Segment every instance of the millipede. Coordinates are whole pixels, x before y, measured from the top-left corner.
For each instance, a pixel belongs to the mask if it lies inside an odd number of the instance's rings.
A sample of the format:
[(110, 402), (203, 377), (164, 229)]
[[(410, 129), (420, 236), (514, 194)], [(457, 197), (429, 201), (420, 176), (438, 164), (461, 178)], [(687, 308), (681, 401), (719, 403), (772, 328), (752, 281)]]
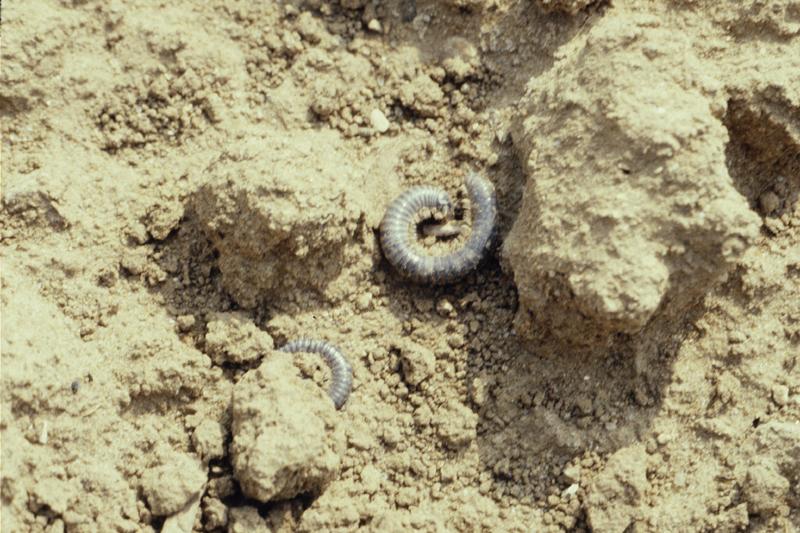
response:
[[(412, 229), (416, 228), (421, 211), (427, 210), (439, 213), (447, 220), (453, 210), (453, 204), (447, 192), (436, 187), (422, 186), (412, 188), (402, 194), (390, 204), (381, 223), (380, 229), (382, 250), (387, 259), (400, 274), (414, 282), (437, 285), (450, 283), (458, 280), (477, 267), (489, 246), (494, 233), (497, 215), (496, 195), (492, 182), (474, 172), (466, 175), (465, 182), (471, 204), (472, 218), (471, 233), (462, 247), (446, 255), (430, 255), (418, 252), (412, 242)], [(430, 231), (431, 236), (449, 236), (461, 231), (448, 224), (442, 224)]]
[(290, 353), (313, 353), (321, 356), (331, 371), (332, 377), (328, 392), (337, 410), (341, 408), (347, 400), (351, 392), (353, 380), (352, 367), (342, 353), (335, 346), (323, 341), (305, 338), (287, 342), (279, 351)]

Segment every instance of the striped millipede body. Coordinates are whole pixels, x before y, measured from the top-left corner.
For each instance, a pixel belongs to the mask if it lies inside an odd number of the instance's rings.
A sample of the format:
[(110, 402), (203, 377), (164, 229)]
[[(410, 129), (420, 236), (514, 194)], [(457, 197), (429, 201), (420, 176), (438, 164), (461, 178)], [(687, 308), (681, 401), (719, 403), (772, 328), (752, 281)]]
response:
[[(447, 217), (452, 209), (452, 203), (448, 194), (441, 189), (423, 186), (410, 189), (397, 198), (388, 208), (380, 227), (382, 248), (387, 259), (402, 275), (418, 283), (445, 284), (460, 279), (476, 267), (490, 244), (494, 232), (497, 214), (496, 197), (493, 185), (487, 179), (476, 173), (467, 174), (465, 181), (471, 203), (473, 217), (470, 235), (463, 246), (450, 254), (434, 256), (416, 252), (412, 244), (411, 230), (418, 221), (418, 215), (424, 209), (437, 211)], [(443, 226), (438, 232), (442, 235), (451, 235), (454, 231)], [(437, 229), (429, 233), (437, 236)]]
[(351, 366), (339, 350), (332, 345), (323, 341), (303, 338), (289, 342), (279, 350), (290, 353), (313, 353), (321, 356), (330, 369), (332, 374), (331, 382), (328, 393), (336, 408), (340, 410), (348, 398), (352, 388), (353, 379)]

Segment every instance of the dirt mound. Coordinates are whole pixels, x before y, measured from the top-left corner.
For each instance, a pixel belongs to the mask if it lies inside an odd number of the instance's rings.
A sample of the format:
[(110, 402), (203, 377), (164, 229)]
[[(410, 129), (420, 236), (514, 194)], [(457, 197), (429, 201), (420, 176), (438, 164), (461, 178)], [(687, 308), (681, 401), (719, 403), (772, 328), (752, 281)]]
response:
[(355, 263), (362, 250), (353, 250), (361, 233), (359, 229), (369, 199), (363, 193), (365, 188), (357, 186), (358, 179), (348, 167), (345, 154), (335, 146), (339, 138), (328, 134), (315, 134), (308, 132), (295, 139), (286, 138), (277, 144), (273, 139), (249, 140), (242, 147), (231, 147), (203, 172), (207, 180), (198, 190), (193, 204), (200, 224), (219, 253), (218, 264), (223, 276), (223, 284), (238, 304), (246, 308), (253, 308), (262, 300), (299, 299), (305, 290), (335, 294), (336, 287), (328, 287), (343, 275), (344, 266)]

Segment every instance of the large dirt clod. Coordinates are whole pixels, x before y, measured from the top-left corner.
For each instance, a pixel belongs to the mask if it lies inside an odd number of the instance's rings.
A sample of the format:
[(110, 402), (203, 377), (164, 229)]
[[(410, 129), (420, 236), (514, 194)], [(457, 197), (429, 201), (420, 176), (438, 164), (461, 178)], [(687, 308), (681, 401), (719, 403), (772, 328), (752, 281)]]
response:
[(365, 205), (361, 189), (351, 186), (356, 179), (349, 170), (345, 157), (331, 142), (330, 135), (309, 135), (279, 144), (264, 144), (254, 140), (225, 152), (206, 169), (207, 179), (197, 192), (194, 204), (201, 224), (220, 254), (219, 263), (224, 285), (242, 307), (251, 308), (266, 297), (272, 300), (297, 297), (297, 291), (313, 291), (321, 293), (342, 273), (346, 258), (346, 249), (351, 243)]
[(520, 213), (504, 245), (504, 254), (512, 267), (522, 303), (517, 322), (519, 332), (531, 335), (534, 320), (547, 325), (555, 335), (580, 343), (601, 344), (616, 332), (636, 333), (666, 304), (679, 308), (699, 296), (743, 254), (757, 236), (760, 220), (734, 186), (726, 168), (725, 149), (728, 135), (716, 111), (721, 105), (718, 83), (705, 75), (702, 63), (695, 57), (690, 40), (676, 35), (669, 38), (646, 15), (631, 18), (622, 32), (613, 17), (600, 21), (592, 30), (581, 53), (568, 53), (547, 73), (529, 84), (528, 114), (518, 125), (516, 139), (529, 176)]
[(234, 471), (245, 495), (263, 502), (291, 498), (306, 492), (319, 493), (339, 472), (344, 443), (344, 434), (337, 424), (337, 414), (329, 397), (312, 382), (300, 378), (289, 354), (273, 352), (259, 368), (248, 373), (234, 388), (233, 405), (233, 442), (231, 447)]

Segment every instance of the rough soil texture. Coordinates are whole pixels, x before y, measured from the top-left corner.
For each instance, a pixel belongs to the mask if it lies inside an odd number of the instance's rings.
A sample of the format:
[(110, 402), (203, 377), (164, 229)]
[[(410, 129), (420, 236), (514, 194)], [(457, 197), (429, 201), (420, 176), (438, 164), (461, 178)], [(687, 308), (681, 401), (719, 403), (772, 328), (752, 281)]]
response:
[[(3, 2), (0, 82), (2, 133), (2, 296), (1, 529), (5, 532), (575, 531), (579, 532), (800, 531), (800, 2), (515, 0), (238, 2), (58, 1)], [(407, 284), (382, 258), (376, 229), (389, 201), (412, 185), (437, 184), (449, 191), (469, 214), (461, 180), (473, 168), (484, 172), (499, 192), (499, 245), (477, 270), (455, 285), (434, 288)], [(343, 409), (336, 412), (325, 393), (330, 373), (317, 356), (274, 351), (301, 334), (339, 345), (354, 368), (354, 391)]]
[(323, 390), (308, 380), (301, 379), (293, 363), (291, 355), (277, 352), (239, 381), (234, 389), (232, 407), (232, 434), (231, 453), (234, 472), (245, 496), (264, 502), (292, 498), (307, 492), (319, 493), (339, 472), (340, 460), (345, 444), (343, 428), (338, 424), (334, 407)]

